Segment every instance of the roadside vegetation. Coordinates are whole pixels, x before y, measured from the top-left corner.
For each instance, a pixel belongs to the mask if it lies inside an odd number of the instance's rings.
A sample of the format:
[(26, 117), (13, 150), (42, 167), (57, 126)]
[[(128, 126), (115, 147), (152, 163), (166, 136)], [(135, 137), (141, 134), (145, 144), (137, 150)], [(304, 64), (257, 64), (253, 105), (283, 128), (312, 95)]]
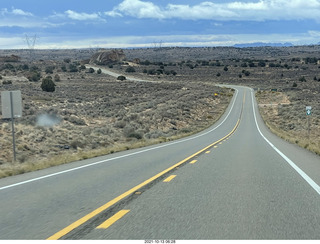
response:
[[(39, 59), (29, 60), (26, 52), (21, 51), (21, 59), (15, 62), (0, 62), (0, 90), (21, 90), (23, 98), (23, 117), (16, 120), (16, 128), (17, 162), (12, 163), (12, 148), (11, 127), (8, 121), (0, 120), (1, 147), (0, 154), (0, 177), (8, 176), (40, 169), (77, 160), (85, 159), (172, 140), (193, 134), (208, 127), (218, 120), (228, 106), (233, 94), (232, 90), (215, 86), (222, 83), (249, 86), (255, 89), (261, 115), (272, 132), (289, 141), (318, 154), (320, 149), (320, 48), (312, 47), (300, 49), (251, 48), (247, 49), (219, 48), (172, 49), (166, 48), (154, 50), (126, 50), (127, 60), (110, 64), (96, 68), (89, 67), (87, 59), (93, 54), (90, 50), (82, 51), (39, 51)], [(310, 118), (310, 135), (308, 131), (305, 110), (305, 106), (312, 106), (312, 114)], [(120, 75), (115, 78), (105, 74), (100, 69), (108, 69)], [(130, 76), (153, 82), (133, 82), (126, 78)]]
[(17, 162), (12, 163), (12, 147), (11, 126), (9, 121), (2, 120), (0, 126), (1, 143), (0, 160), (0, 177), (4, 177), (40, 169), (52, 166), (113, 153), (121, 151), (169, 141), (194, 134), (208, 127), (218, 120), (227, 107), (233, 95), (233, 90), (217, 87), (210, 83), (199, 85), (193, 82), (140, 82), (126, 81), (125, 76), (113, 77), (103, 74), (70, 59), (66, 61), (70, 69), (64, 70), (65, 61), (58, 62), (53, 66), (50, 61), (35, 62), (32, 64), (40, 75), (40, 79), (36, 81), (28, 80), (29, 69), (19, 69), (21, 64), (12, 64), (9, 69), (2, 66), (1, 73), (5, 80), (11, 80), (10, 85), (1, 81), (0, 90), (21, 90), (23, 98), (23, 117), (15, 120)]

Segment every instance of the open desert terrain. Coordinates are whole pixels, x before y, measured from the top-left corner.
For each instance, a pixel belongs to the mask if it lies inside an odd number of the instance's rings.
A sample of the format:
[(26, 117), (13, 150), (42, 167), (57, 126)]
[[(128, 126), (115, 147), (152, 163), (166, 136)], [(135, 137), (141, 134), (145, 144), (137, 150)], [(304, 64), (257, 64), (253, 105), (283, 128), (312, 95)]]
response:
[[(275, 47), (241, 48), (226, 47), (212, 48), (168, 48), (124, 49), (125, 58), (105, 64), (94, 64), (88, 60), (99, 50), (90, 49), (72, 50), (0, 50), (0, 91), (21, 90), (22, 96), (23, 116), (15, 121), (17, 161), (13, 163), (11, 125), (10, 120), (0, 119), (0, 177), (3, 177), (82, 159), (176, 139), (203, 130), (218, 120), (228, 106), (233, 94), (231, 89), (215, 86), (219, 84), (245, 85), (254, 88), (262, 117), (273, 132), (282, 138), (314, 152), (320, 155), (320, 46), (302, 46), (300, 47)], [(56, 86), (53, 92), (44, 91), (41, 86), (44, 79), (51, 79)], [(312, 115), (306, 116), (306, 106), (312, 106)], [(133, 76), (138, 80), (129, 80)]]

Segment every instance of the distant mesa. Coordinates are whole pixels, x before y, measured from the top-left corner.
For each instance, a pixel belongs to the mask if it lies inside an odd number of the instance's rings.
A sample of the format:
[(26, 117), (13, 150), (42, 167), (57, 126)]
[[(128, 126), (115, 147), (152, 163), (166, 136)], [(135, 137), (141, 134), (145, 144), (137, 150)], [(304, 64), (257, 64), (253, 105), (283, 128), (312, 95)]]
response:
[(107, 65), (117, 63), (122, 61), (126, 59), (126, 57), (123, 51), (124, 50), (118, 49), (120, 50), (105, 50), (103, 49), (94, 54), (91, 58), (89, 62), (89, 63), (94, 64), (103, 65)]
[(294, 46), (293, 44), (288, 42), (284, 43), (268, 43), (260, 42), (257, 42), (253, 43), (247, 43), (239, 44), (235, 44), (234, 47), (239, 48), (256, 47), (290, 47)]

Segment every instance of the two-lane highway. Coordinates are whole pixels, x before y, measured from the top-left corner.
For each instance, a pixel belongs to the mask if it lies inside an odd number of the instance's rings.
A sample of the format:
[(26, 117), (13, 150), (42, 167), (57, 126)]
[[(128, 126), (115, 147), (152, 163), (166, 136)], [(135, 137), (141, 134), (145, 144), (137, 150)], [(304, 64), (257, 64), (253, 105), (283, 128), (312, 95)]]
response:
[(320, 170), (320, 160), (318, 156), (283, 141), (271, 134), (265, 127), (259, 116), (252, 89), (237, 86), (235, 95), (226, 113), (213, 127), (194, 136), (172, 142), (74, 163), (0, 180), (0, 239), (176, 239), (320, 239), (320, 198), (319, 194)]

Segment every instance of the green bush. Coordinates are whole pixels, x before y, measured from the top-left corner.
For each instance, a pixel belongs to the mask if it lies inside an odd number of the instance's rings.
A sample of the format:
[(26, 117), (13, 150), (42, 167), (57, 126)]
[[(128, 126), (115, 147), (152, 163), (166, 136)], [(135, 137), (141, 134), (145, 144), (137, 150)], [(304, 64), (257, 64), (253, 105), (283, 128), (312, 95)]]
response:
[(52, 77), (50, 76), (48, 76), (42, 80), (42, 82), (41, 87), (43, 91), (50, 92), (54, 92), (55, 90), (55, 86), (56, 86), (54, 82), (52, 81)]
[(47, 66), (45, 69), (46, 74), (53, 74), (53, 70), (56, 68), (53, 66)]
[(122, 76), (118, 76), (117, 80), (122, 80), (120, 81), (126, 80), (126, 77), (121, 75)]
[(69, 71), (72, 72), (78, 72), (79, 71), (76, 65), (74, 64), (70, 64), (69, 67)]
[(134, 68), (135, 67), (131, 67), (131, 66), (127, 68), (125, 72), (131, 73), (136, 72)]
[(29, 81), (33, 81), (36, 82), (40, 80), (41, 76), (40, 72), (34, 71), (33, 72), (29, 72), (27, 76), (27, 77)]
[(301, 82), (306, 82), (306, 78), (303, 76), (304, 77), (300, 77), (299, 80)]

